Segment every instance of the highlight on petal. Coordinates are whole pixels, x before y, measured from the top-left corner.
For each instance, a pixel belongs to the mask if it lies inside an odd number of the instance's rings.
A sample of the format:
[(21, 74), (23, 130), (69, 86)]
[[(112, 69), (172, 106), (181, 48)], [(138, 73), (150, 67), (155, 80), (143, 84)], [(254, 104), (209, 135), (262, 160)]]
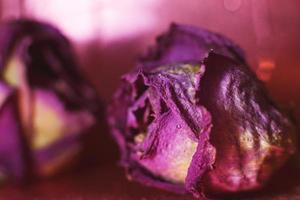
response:
[(33, 145), (32, 149), (39, 149), (51, 144), (52, 142), (71, 134), (78, 134), (83, 130), (90, 126), (94, 123), (93, 117), (88, 113), (83, 111), (79, 112), (68, 112), (64, 107), (63, 103), (52, 92), (40, 90), (34, 90), (34, 97), (35, 101), (33, 111), (33, 133), (34, 133), (32, 145)]
[[(173, 113), (169, 113), (166, 115), (161, 120), (164, 124), (161, 125), (160, 133), (156, 139), (160, 141), (157, 145), (157, 149), (160, 153), (153, 156), (149, 158), (145, 158), (140, 160), (140, 156), (137, 155), (137, 159), (143, 167), (150, 170), (157, 176), (162, 177), (166, 180), (175, 183), (184, 183), (188, 170), (190, 164), (197, 147), (197, 141), (195, 141), (189, 137), (189, 133), (185, 133), (188, 129), (185, 123), (180, 120), (177, 116), (172, 114)], [(168, 139), (172, 137), (172, 140)]]
[(25, 64), (17, 57), (12, 57), (12, 59), (10, 59), (6, 65), (5, 70), (3, 74), (5, 82), (6, 82), (10, 85), (15, 87), (20, 86), (26, 82), (25, 76), (25, 68), (23, 65)]

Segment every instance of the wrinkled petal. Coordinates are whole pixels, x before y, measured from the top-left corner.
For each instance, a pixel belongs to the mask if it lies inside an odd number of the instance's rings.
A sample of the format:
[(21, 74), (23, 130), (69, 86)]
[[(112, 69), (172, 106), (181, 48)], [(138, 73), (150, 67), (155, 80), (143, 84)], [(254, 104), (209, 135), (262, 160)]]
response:
[(246, 63), (244, 53), (242, 49), (237, 46), (234, 42), (222, 35), (208, 31), (202, 28), (185, 25), (172, 24), (169, 30), (165, 33), (157, 37), (157, 44), (149, 49), (145, 55), (141, 57), (140, 61), (143, 66), (149, 66), (153, 67), (168, 64), (176, 63), (180, 63), (188, 61), (200, 61), (207, 57), (210, 51), (214, 51), (214, 52), (231, 58), (242, 63)]
[(247, 67), (240, 65), (232, 60), (216, 54), (212, 54), (205, 60), (206, 71), (201, 82), (202, 87), (199, 94), (199, 102), (209, 110), (213, 119), (213, 126), (211, 136), (211, 142), (216, 147), (217, 151), (216, 161), (214, 165), (214, 169), (209, 174), (210, 183), (209, 184), (210, 190), (221, 191), (240, 191), (258, 188), (263, 186), (270, 177), (291, 155), (295, 150), (295, 133), (294, 128), (287, 116), (279, 110), (267, 94), (263, 85)]
[(121, 163), (127, 171), (129, 177), (144, 184), (177, 192), (188, 191), (198, 197), (207, 193), (211, 194), (248, 191), (263, 187), (274, 172), (282, 166), (295, 150), (295, 132), (292, 124), (289, 119), (271, 100), (264, 87), (247, 65), (242, 51), (232, 42), (223, 36), (190, 26), (172, 25), (169, 31), (157, 38), (157, 45), (149, 50), (140, 60), (135, 70), (123, 76), (123, 81), (115, 96), (109, 110), (108, 120), (114, 136), (120, 147), (122, 156)]
[[(122, 102), (117, 100), (111, 108), (110, 112), (121, 111), (125, 114), (116, 114), (109, 118), (111, 124), (115, 124), (113, 132), (123, 151), (122, 164), (127, 167), (130, 172), (137, 171), (142, 175), (147, 169), (152, 178), (165, 180), (160, 182), (151, 181), (147, 181), (148, 184), (168, 189), (175, 188), (178, 193), (184, 190), (184, 184), (189, 168), (190, 164), (197, 149), (199, 138), (206, 134), (207, 138), (204, 149), (208, 152), (208, 157), (202, 160), (207, 160), (209, 156), (212, 162), (208, 163), (204, 162), (202, 167), (203, 173), (212, 167), (215, 155), (214, 149), (209, 143), (209, 131), (211, 127), (211, 118), (209, 112), (203, 107), (196, 104), (196, 96), (199, 83), (204, 71), (204, 67), (196, 63), (184, 64), (162, 66), (158, 68), (146, 68), (131, 73), (124, 77), (125, 84), (116, 96), (116, 99), (123, 98)], [(167, 187), (166, 181), (172, 182), (175, 187)], [(126, 111), (123, 106), (128, 106)], [(124, 115), (128, 117), (124, 121)]]

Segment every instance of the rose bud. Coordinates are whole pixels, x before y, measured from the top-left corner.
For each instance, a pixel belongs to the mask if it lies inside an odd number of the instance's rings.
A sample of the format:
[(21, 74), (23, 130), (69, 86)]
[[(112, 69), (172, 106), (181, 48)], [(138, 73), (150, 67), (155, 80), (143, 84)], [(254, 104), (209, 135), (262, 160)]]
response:
[[(100, 110), (95, 89), (84, 79), (76, 62), (70, 42), (53, 26), (43, 23), (26, 20), (17, 20), (5, 23), (0, 28), (0, 52), (1, 58), (0, 62), (1, 78), (4, 83), (11, 89), (16, 91), (17, 97), (16, 101), (19, 118), (14, 122), (15, 126), (14, 130), (21, 126), (22, 137), (26, 138), (21, 142), (14, 138), (15, 144), (16, 152), (9, 150), (12, 153), (17, 153), (21, 148), (22, 142), (27, 144), (29, 151), (32, 169), (34, 175), (51, 175), (75, 159), (82, 148), (81, 140), (82, 134), (88, 130), (96, 122), (96, 118)], [(18, 156), (9, 156), (13, 163), (10, 170), (16, 169), (19, 164), (14, 167), (15, 162), (22, 153), (18, 153)], [(1, 133), (7, 140), (15, 135), (10, 131)], [(5, 165), (6, 161), (1, 159), (0, 166)], [(9, 120), (2, 116), (1, 120)], [(2, 144), (1, 142), (0, 155), (2, 152)], [(8, 142), (4, 139), (3, 143)], [(13, 128), (6, 128), (9, 130)]]
[(218, 40), (211, 40), (217, 36), (207, 31), (190, 27), (173, 25), (170, 31), (158, 38), (158, 45), (150, 50), (150, 54), (141, 60), (137, 69), (125, 75), (121, 86), (115, 94), (113, 102), (110, 107), (108, 119), (113, 134), (119, 145), (122, 154), (121, 163), (125, 168), (130, 178), (147, 185), (182, 193), (187, 191), (198, 197), (202, 195), (229, 194), (237, 192), (251, 191), (260, 188), (265, 185), (270, 178), (287, 160), (295, 152), (295, 134), (294, 127), (287, 116), (276, 106), (267, 94), (265, 87), (246, 64), (241, 51), (228, 40), (218, 35)]

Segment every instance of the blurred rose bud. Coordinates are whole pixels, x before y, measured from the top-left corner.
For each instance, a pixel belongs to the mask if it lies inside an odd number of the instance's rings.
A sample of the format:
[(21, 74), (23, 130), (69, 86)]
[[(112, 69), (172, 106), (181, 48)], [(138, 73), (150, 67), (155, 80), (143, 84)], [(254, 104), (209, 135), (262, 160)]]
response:
[(109, 110), (108, 119), (114, 135), (122, 153), (121, 163), (127, 170), (129, 177), (144, 184), (178, 192), (189, 191), (195, 195), (238, 192), (254, 190), (264, 186), (274, 172), (282, 166), (295, 150), (294, 128), (286, 115), (279, 110), (269, 97), (263, 85), (247, 65), (241, 50), (229, 40), (217, 34), (187, 26), (172, 25), (169, 32), (159, 37), (157, 46), (152, 48), (141, 60), (137, 69), (125, 75), (121, 86), (115, 95), (114, 100)]
[(0, 124), (1, 128), (0, 139), (0, 176), (21, 177), (30, 171), (35, 175), (51, 175), (75, 159), (82, 147), (80, 138), (95, 122), (100, 110), (95, 90), (83, 77), (75, 60), (72, 48), (68, 40), (55, 28), (47, 24), (26, 20), (18, 20), (5, 23), (0, 27), (0, 64), (1, 80), (0, 95), (1, 99), (0, 116)]

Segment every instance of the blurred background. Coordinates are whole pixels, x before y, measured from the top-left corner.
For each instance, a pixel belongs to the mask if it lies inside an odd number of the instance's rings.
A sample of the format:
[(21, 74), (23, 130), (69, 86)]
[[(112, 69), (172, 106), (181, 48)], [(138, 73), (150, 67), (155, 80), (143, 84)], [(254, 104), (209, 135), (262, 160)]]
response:
[[(233, 40), (245, 50), (249, 63), (260, 79), (265, 82), (272, 96), (279, 102), (287, 106), (298, 120), (300, 119), (300, 30), (300, 0), (194, 0), (111, 0), (12, 0), (0, 0), (0, 11), (1, 21), (8, 19), (25, 17), (49, 22), (59, 28), (73, 43), (83, 71), (88, 79), (93, 83), (104, 102), (108, 103), (119, 83), (120, 76), (131, 69), (134, 65), (136, 57), (146, 49), (149, 45), (154, 43), (157, 35), (166, 30), (171, 22), (200, 26), (210, 30), (224, 34)], [(136, 187), (151, 195), (144, 199), (151, 199), (156, 191), (134, 185), (128, 186), (126, 181), (122, 173), (118, 171), (116, 175), (104, 175), (97, 171), (92, 175), (85, 172), (87, 176), (81, 177), (75, 184), (68, 179), (61, 178), (52, 182), (46, 182), (37, 189), (31, 189), (29, 193), (38, 198), (40, 194), (52, 193), (52, 188), (56, 188), (56, 193), (63, 195), (65, 190), (70, 192), (71, 198), (75, 187), (80, 194), (92, 195), (96, 196), (84, 196), (88, 199), (98, 198), (98, 193), (102, 191), (108, 195), (100, 199), (116, 199), (109, 193), (113, 191), (126, 193), (126, 197), (119, 199), (140, 199), (145, 197), (135, 194)], [(109, 137), (106, 128), (101, 125), (94, 131), (102, 135), (98, 145), (104, 145), (99, 155), (101, 166), (111, 166), (106, 163), (115, 163), (117, 156), (116, 147)], [(98, 182), (91, 185), (88, 181), (96, 179), (113, 179), (120, 180), (123, 189), (113, 185), (113, 180), (104, 184)], [(90, 189), (81, 189), (80, 182), (86, 182)], [(19, 195), (12, 194), (13, 188), (9, 188), (2, 194)], [(161, 199), (169, 194), (162, 193)], [(102, 187), (97, 194), (92, 193)], [(176, 196), (167, 196), (170, 198), (176, 199)], [(53, 194), (53, 198), (60, 197)], [(98, 142), (93, 140), (94, 145)], [(110, 190), (106, 187), (115, 188)]]
[(148, 45), (153, 44), (156, 36), (167, 29), (171, 22), (189, 24), (203, 27), (223, 34), (234, 40), (246, 51), (247, 57), (251, 65), (261, 79), (266, 81), (272, 92), (278, 95), (279, 100), (286, 101), (296, 101), (297, 85), (300, 74), (300, 61), (299, 57), (300, 43), (299, 37), (300, 33), (300, 2), (296, 0), (281, 1), (277, 0), (191, 0), (184, 1), (178, 0), (123, 0), (119, 1), (105, 0), (75, 0), (71, 2), (64, 0), (1, 0), (1, 20), (24, 17), (36, 19), (49, 22), (58, 27), (70, 38), (75, 46), (84, 70), (86, 74), (97, 87), (98, 91), (107, 102), (117, 86), (120, 75), (132, 68), (136, 56), (145, 50)]

